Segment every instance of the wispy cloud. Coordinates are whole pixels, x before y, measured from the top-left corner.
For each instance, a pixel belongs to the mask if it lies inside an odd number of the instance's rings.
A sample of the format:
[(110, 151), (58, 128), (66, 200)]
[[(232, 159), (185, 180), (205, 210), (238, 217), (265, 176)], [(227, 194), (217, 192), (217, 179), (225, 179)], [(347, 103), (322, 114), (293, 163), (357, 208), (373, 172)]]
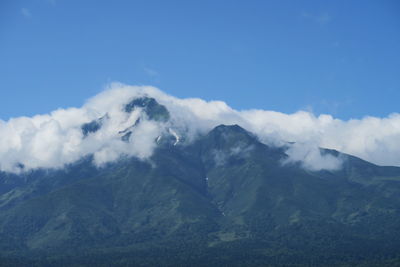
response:
[(155, 70), (153, 69), (148, 67), (144, 67), (143, 70), (148, 76), (153, 77), (158, 77), (159, 75), (159, 73)]
[(302, 17), (309, 20), (314, 22), (322, 26), (327, 24), (331, 22), (332, 20), (332, 16), (326, 12), (324, 13), (315, 14), (307, 12), (303, 12), (301, 13), (301, 17)]
[(31, 18), (32, 16), (32, 14), (28, 8), (22, 8), (21, 10), (21, 14), (26, 18)]
[(319, 24), (323, 25), (329, 23), (332, 19), (332, 18), (329, 14), (325, 13), (324, 14), (320, 14), (315, 17), (315, 19)]
[(56, 5), (56, 0), (47, 0), (47, 2), (54, 6)]

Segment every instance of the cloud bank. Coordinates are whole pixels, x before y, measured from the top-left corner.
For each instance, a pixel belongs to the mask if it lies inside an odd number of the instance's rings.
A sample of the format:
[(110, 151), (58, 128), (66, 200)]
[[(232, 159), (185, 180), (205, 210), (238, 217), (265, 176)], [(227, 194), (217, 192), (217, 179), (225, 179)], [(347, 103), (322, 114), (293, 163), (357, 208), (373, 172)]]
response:
[[(292, 142), (296, 142), (287, 151), (288, 157), (287, 162), (300, 162), (306, 169), (317, 170), (325, 169), (332, 170), (339, 168), (342, 160), (331, 155), (322, 155), (318, 147), (334, 149), (363, 158), (376, 164), (400, 166), (400, 114), (392, 114), (386, 118), (366, 117), (362, 119), (343, 121), (328, 115), (316, 116), (310, 112), (302, 111), (290, 114), (264, 110), (234, 110), (222, 101), (205, 101), (197, 98), (181, 99), (168, 95), (154, 87), (140, 86), (129, 86), (117, 83), (113, 83), (103, 92), (90, 99), (80, 108), (57, 109), (49, 114), (26, 117), (13, 118), (7, 121), (0, 120), (0, 170), (14, 172), (25, 170), (40, 168), (59, 168), (76, 161), (85, 156), (93, 154), (95, 164), (100, 165), (117, 159), (122, 155), (135, 156), (142, 159), (148, 158), (155, 149), (157, 137), (167, 132), (173, 127), (179, 133), (185, 133), (189, 141), (221, 124), (237, 124), (257, 135), (260, 140), (266, 144), (280, 146)], [(135, 109), (132, 113), (125, 112), (123, 107), (131, 100), (143, 96), (153, 97), (161, 104), (167, 107), (170, 113), (170, 120), (166, 122), (147, 120), (141, 109)], [(105, 116), (108, 116), (99, 130), (85, 136), (82, 132), (82, 125)], [(135, 123), (140, 118), (140, 124), (133, 128), (128, 142), (121, 141), (121, 133)]]

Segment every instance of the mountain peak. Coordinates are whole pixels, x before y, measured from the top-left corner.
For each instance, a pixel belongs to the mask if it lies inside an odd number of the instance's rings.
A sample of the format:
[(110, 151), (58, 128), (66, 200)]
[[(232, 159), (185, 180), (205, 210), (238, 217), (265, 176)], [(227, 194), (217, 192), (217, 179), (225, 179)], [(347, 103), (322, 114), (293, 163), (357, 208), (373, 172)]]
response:
[(209, 142), (212, 142), (211, 146), (215, 147), (224, 148), (224, 147), (229, 148), (233, 146), (238, 146), (242, 147), (247, 146), (253, 144), (257, 140), (255, 136), (250, 133), (237, 124), (233, 125), (222, 125), (217, 126), (212, 130), (207, 135)]
[(83, 124), (81, 127), (82, 133), (84, 137), (88, 136), (91, 133), (97, 132), (102, 126), (105, 120), (109, 118), (107, 114), (104, 116), (87, 123)]
[(153, 98), (145, 96), (145, 97), (136, 98), (131, 101), (127, 104), (126, 104), (124, 108), (125, 112), (129, 113), (133, 111), (134, 109), (138, 108), (142, 108), (144, 112), (145, 112), (149, 119), (158, 121), (162, 121), (164, 122), (169, 120), (170, 116), (169, 112), (165, 106), (160, 104)]
[(251, 138), (253, 140), (254, 136), (246, 130), (240, 126), (236, 124), (232, 125), (226, 125), (222, 124), (217, 126), (214, 129), (209, 132), (209, 135), (223, 137), (224, 139), (228, 139), (238, 137), (245, 137), (246, 139)]
[(240, 132), (245, 133), (249, 133), (246, 130), (237, 124), (228, 125), (222, 124), (217, 126), (212, 130), (223, 133), (221, 132), (235, 132), (239, 133)]

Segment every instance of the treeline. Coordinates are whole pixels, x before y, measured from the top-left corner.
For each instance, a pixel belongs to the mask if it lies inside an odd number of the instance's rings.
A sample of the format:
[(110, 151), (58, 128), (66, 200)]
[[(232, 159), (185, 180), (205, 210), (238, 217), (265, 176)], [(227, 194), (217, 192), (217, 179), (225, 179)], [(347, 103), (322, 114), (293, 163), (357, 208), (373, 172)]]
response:
[[(144, 244), (121, 248), (84, 250), (56, 251), (50, 253), (16, 253), (5, 256), (0, 256), (0, 266), (400, 266), (400, 254), (387, 253), (373, 254), (360, 250), (357, 255), (352, 251), (327, 250), (321, 249), (315, 250), (311, 247), (302, 249), (276, 246), (273, 244), (264, 242), (260, 243), (244, 240), (240, 241), (226, 242), (211, 247), (203, 241), (195, 242), (186, 242), (170, 240), (169, 242), (161, 242), (157, 244), (148, 245)], [(354, 245), (363, 246), (359, 243)]]

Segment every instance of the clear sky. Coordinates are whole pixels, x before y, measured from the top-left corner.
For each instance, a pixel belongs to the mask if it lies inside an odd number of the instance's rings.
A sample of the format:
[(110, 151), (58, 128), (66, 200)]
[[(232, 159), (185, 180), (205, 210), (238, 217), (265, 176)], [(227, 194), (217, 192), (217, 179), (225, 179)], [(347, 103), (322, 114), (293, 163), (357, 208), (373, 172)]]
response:
[(107, 83), (114, 81), (135, 85), (153, 85), (176, 97), (197, 97), (209, 100), (223, 100), (236, 109), (258, 108), (290, 113), (302, 109), (311, 110), (316, 114), (327, 113), (342, 119), (359, 118), (369, 115), (383, 117), (400, 110), (400, 1), (394, 0), (294, 1), (242, 0), (183, 1), (147, 0), (138, 1), (40, 0), (2, 0), (0, 6), (0, 119), (49, 112), (60, 107), (81, 106), (85, 100), (101, 91)]

